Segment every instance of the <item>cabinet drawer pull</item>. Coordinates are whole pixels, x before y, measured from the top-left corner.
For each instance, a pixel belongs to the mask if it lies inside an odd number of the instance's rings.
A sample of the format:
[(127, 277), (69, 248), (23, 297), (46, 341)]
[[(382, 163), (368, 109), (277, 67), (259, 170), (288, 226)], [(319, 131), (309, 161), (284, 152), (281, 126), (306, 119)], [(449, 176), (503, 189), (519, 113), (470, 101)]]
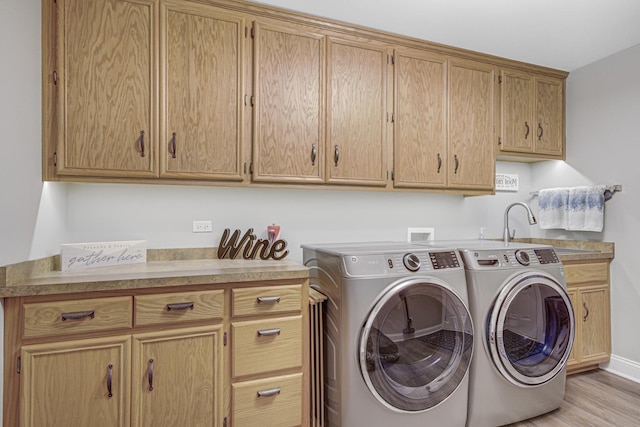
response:
[(280, 335), (282, 329), (278, 328), (273, 328), (269, 329), (258, 330), (257, 333), (258, 337), (265, 336), (271, 336)]
[(168, 304), (166, 305), (167, 311), (176, 310), (188, 310), (186, 309), (193, 310), (194, 308), (194, 302), (182, 302), (184, 303), (180, 303)]
[(587, 302), (583, 302), (583, 307), (585, 311), (585, 313), (583, 317), (583, 322), (586, 322), (587, 319), (590, 313), (590, 312), (586, 303)]
[(277, 395), (279, 395), (281, 391), (281, 387), (275, 387), (270, 389), (262, 390), (257, 391), (257, 396), (260, 397), (271, 397)]
[(107, 383), (108, 397), (110, 398), (113, 396), (112, 391), (112, 375), (113, 365), (111, 364), (108, 365), (107, 376)]
[(279, 296), (270, 296), (266, 297), (259, 297), (257, 298), (257, 302), (258, 304), (263, 303), (275, 304), (280, 302), (281, 297)]
[(80, 320), (86, 318), (94, 319), (95, 317), (95, 310), (91, 310), (87, 311), (74, 312), (66, 313), (62, 313), (61, 318), (62, 321), (71, 320)]
[(149, 359), (148, 364), (148, 382), (149, 386), (148, 389), (149, 391), (153, 391), (153, 367), (154, 359)]

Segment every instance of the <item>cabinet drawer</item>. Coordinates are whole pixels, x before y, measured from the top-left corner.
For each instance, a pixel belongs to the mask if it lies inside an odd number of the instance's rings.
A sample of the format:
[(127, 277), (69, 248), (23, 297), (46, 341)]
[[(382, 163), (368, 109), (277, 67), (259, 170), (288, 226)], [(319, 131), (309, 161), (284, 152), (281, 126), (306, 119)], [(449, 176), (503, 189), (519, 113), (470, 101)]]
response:
[(38, 303), (25, 303), (24, 308), (24, 337), (28, 338), (64, 334), (99, 331), (109, 329), (132, 328), (132, 297), (110, 297), (108, 298), (85, 299), (69, 301), (61, 301)]
[(244, 316), (277, 313), (275, 314), (290, 312), (300, 312), (302, 306), (301, 302), (302, 285), (291, 285), (287, 286), (275, 286), (237, 289), (232, 289), (232, 312), (233, 316)]
[(599, 262), (579, 264), (564, 264), (565, 277), (568, 285), (591, 282), (608, 282), (608, 277), (609, 269), (608, 262)]
[(233, 376), (236, 377), (302, 366), (302, 316), (232, 323), (232, 335)]
[(135, 303), (136, 314), (135, 319), (136, 326), (193, 321), (198, 320), (209, 320), (222, 319), (224, 312), (224, 290), (213, 290), (211, 291), (201, 291), (147, 295), (135, 296)]
[(232, 385), (233, 425), (245, 427), (298, 426), (302, 424), (302, 373), (254, 381), (240, 382)]

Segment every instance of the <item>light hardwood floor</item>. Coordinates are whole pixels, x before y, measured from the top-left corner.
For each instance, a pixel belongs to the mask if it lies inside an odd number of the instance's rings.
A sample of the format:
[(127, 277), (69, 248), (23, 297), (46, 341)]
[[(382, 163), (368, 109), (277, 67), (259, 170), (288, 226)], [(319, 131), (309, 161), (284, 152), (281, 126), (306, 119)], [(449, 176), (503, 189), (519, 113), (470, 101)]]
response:
[(603, 427), (607, 426), (624, 427), (640, 427), (640, 384), (612, 374), (602, 370), (596, 370), (568, 376), (564, 401), (560, 408), (542, 416), (509, 425), (509, 427)]

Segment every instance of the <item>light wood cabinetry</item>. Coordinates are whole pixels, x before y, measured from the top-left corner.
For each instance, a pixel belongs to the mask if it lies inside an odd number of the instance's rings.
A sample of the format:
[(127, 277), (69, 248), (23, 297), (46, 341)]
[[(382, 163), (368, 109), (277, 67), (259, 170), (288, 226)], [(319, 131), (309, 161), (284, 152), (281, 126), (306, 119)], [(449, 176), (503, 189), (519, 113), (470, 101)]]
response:
[(387, 102), (387, 73), (389, 50), (387, 46), (379, 46), (373, 43), (358, 42), (341, 39), (329, 38), (328, 44), (327, 109), (327, 151), (329, 159), (327, 166), (328, 183), (377, 186), (385, 186), (387, 182), (387, 134), (386, 130)]
[(245, 23), (243, 17), (211, 7), (194, 3), (162, 1), (160, 5), (160, 87), (161, 111), (159, 147), (161, 166), (161, 176), (171, 178), (213, 179), (243, 181), (243, 107), (245, 58)]
[(324, 95), (325, 85), (326, 41), (323, 35), (299, 28), (258, 22), (254, 23), (254, 94), (253, 151), (252, 180), (259, 182), (277, 182), (324, 183)]
[(609, 260), (588, 261), (563, 261), (568, 290), (574, 309), (574, 313), (576, 321), (576, 337), (568, 365), (568, 372), (577, 372), (597, 368), (598, 364), (606, 362), (610, 359), (611, 345), (609, 282)]
[(547, 158), (564, 159), (565, 154), (564, 145), (564, 80), (515, 70), (503, 69), (500, 77), (501, 99), (501, 121), (500, 154), (522, 156), (534, 155), (542, 159)]
[(494, 125), (495, 98), (494, 80), (497, 67), (484, 63), (451, 59), (449, 66), (448, 93), (449, 118), (448, 123), (448, 154), (447, 167), (448, 187), (455, 188), (481, 189), (492, 190), (495, 184)]
[(286, 280), (275, 282), (256, 282), (163, 288), (161, 292), (146, 289), (123, 291), (105, 291), (80, 294), (5, 298), (5, 388), (4, 425), (42, 427), (66, 425), (128, 426), (145, 427), (167, 425), (224, 427), (257, 425), (302, 426), (308, 422), (308, 392), (306, 343), (308, 339), (307, 284), (298, 280)]
[(48, 76), (46, 84), (56, 86), (53, 92), (45, 91), (56, 99), (55, 106), (56, 135), (45, 135), (46, 139), (53, 138), (58, 141), (51, 159), (57, 165), (56, 173), (60, 175), (73, 175), (125, 177), (153, 177), (157, 175), (156, 122), (156, 46), (154, 41), (156, 5), (154, 1), (103, 0), (99, 1), (66, 0), (56, 3), (57, 13), (57, 53), (55, 70), (46, 70)]
[(422, 188), (442, 188), (446, 186), (448, 161), (447, 138), (447, 83), (448, 73), (446, 56), (417, 51), (395, 51), (394, 92), (395, 97), (393, 166), (395, 187)]

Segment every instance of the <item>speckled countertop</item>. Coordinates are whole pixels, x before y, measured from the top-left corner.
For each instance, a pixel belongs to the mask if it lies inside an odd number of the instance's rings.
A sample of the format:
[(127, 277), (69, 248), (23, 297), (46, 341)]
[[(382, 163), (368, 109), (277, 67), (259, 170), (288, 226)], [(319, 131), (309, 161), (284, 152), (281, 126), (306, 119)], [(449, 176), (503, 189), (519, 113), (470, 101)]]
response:
[(558, 255), (561, 261), (574, 261), (604, 259), (613, 259), (615, 256), (615, 245), (611, 242), (605, 242), (578, 240), (550, 239), (535, 238), (517, 238), (513, 240), (517, 242), (550, 245), (556, 248), (577, 249), (585, 252), (573, 252), (567, 253), (559, 251)]
[(88, 269), (60, 271), (60, 258), (56, 256), (0, 267), (0, 297), (10, 297), (95, 291), (136, 289), (145, 288), (269, 280), (304, 279), (308, 278), (308, 269), (297, 262), (286, 260), (275, 261), (273, 260), (215, 259), (215, 251), (212, 247), (201, 249), (176, 249), (148, 250), (146, 263)]

